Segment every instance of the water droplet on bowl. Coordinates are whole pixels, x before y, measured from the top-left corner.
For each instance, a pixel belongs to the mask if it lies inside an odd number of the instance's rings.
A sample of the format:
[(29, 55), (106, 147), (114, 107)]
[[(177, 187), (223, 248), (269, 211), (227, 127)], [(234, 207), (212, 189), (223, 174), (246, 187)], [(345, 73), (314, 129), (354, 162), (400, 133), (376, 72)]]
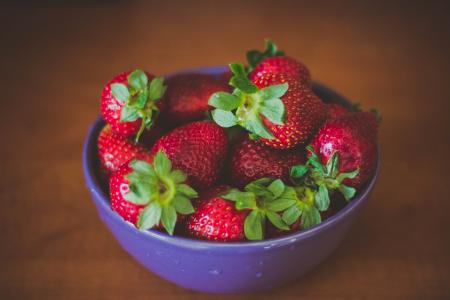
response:
[(210, 270), (209, 273), (213, 275), (220, 275), (222, 274), (222, 270), (218, 269), (212, 269), (214, 270)]
[(259, 261), (259, 265), (262, 265), (260, 266), (264, 265), (264, 262), (263, 261)]
[(263, 273), (262, 272), (258, 272), (255, 274), (257, 278), (261, 278), (263, 275)]
[(179, 265), (180, 263), (181, 262), (177, 259), (174, 260), (175, 265)]

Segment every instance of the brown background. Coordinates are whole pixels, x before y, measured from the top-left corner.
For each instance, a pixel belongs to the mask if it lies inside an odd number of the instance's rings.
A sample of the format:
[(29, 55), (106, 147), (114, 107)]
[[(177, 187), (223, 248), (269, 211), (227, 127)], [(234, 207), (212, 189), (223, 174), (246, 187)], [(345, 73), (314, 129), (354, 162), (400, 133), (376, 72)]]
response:
[(99, 220), (84, 184), (81, 165), (81, 144), (87, 129), (98, 113), (98, 101), (102, 85), (116, 73), (138, 66), (159, 74), (194, 66), (213, 65), (244, 59), (244, 50), (251, 48), (261, 48), (263, 37), (272, 37), (286, 52), (308, 64), (314, 77), (367, 107), (379, 107), (384, 118), (380, 134), (382, 169), (380, 179), (370, 202), (340, 248), (323, 264), (295, 284), (264, 294), (237, 296), (258, 299), (272, 298), (337, 299), (450, 299), (450, 220), (449, 165), (450, 143), (448, 114), (450, 106), (449, 5), (438, 2), (415, 3), (410, 1), (364, 4), (357, 2), (301, 2), (277, 0), (240, 3), (231, 1), (151, 2), (140, 3), (115, 1), (54, 3), (3, 5), (0, 10), (1, 39), (0, 56), (1, 73), (0, 122), (1, 145), (0, 274), (0, 299), (192, 299), (223, 298), (184, 290), (153, 275), (137, 264), (122, 250)]

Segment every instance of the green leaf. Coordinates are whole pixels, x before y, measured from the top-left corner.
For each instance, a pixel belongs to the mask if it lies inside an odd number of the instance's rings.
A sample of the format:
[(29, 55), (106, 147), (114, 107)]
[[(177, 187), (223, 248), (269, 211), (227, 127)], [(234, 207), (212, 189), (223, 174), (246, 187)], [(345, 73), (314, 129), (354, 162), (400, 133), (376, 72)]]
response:
[(264, 115), (267, 118), (273, 123), (279, 125), (283, 125), (285, 121), (285, 117), (286, 118), (284, 105), (281, 99), (275, 98), (273, 98), (262, 103), (262, 105), (260, 109), (260, 113)]
[(292, 199), (282, 198), (271, 201), (268, 201), (267, 205), (267, 209), (274, 212), (279, 212), (284, 210), (290, 207), (296, 203), (296, 201)]
[(217, 92), (213, 94), (212, 94), (210, 98), (209, 99), (208, 104), (216, 108), (218, 108), (225, 111), (231, 111), (237, 108), (240, 104), (241, 100), (236, 96), (232, 94), (224, 92)]
[(149, 98), (149, 93), (147, 89), (146, 89), (141, 92), (138, 93), (134, 100), (135, 102), (136, 107), (137, 107), (140, 109), (146, 108), (145, 107)]
[(128, 84), (132, 87), (137, 91), (146, 89), (147, 88), (148, 80), (147, 76), (144, 71), (141, 70), (141, 69), (137, 69), (128, 75)]
[(338, 171), (339, 157), (339, 155), (335, 152), (334, 151), (330, 157), (329, 157), (327, 162), (326, 165), (326, 173), (333, 178), (335, 178)]
[(235, 205), (236, 209), (240, 210), (247, 209), (256, 209), (257, 207), (256, 198), (254, 194), (252, 193), (247, 192), (243, 192), (239, 194), (235, 203)]
[(152, 202), (146, 207), (142, 210), (139, 216), (137, 223), (137, 227), (142, 230), (147, 230), (154, 227), (159, 224), (161, 218), (162, 210), (160, 205), (156, 202)]
[(150, 175), (150, 176), (155, 174), (153, 169), (152, 165), (145, 161), (141, 160), (134, 160), (129, 163), (130, 167), (136, 172), (142, 173), (145, 174)]
[(123, 106), (121, 110), (120, 117), (120, 121), (123, 122), (129, 122), (137, 120), (140, 117), (137, 110), (133, 107), (125, 106)]
[(173, 180), (175, 184), (177, 184), (186, 181), (187, 177), (185, 173), (183, 171), (179, 170), (173, 170), (170, 174), (171, 179)]
[(151, 191), (148, 187), (148, 184), (137, 182), (139, 183), (130, 183), (129, 186), (129, 191), (126, 192), (122, 191), (121, 192), (122, 197), (127, 201), (134, 204), (139, 205), (145, 205), (150, 202), (150, 199)]
[[(259, 181), (255, 181), (250, 183), (245, 186), (245, 190), (254, 194), (259, 197), (269, 198), (273, 195), (272, 194), (267, 188), (265, 185), (265, 183), (257, 182)], [(273, 180), (269, 178), (262, 178), (267, 180), (267, 184), (268, 183)]]
[(257, 50), (251, 50), (247, 52), (246, 56), (248, 63), (252, 70), (253, 69), (254, 69), (259, 62), (264, 59), (264, 54)]
[(167, 205), (162, 208), (161, 221), (163, 226), (170, 235), (173, 235), (177, 219), (177, 215), (176, 210), (173, 206), (169, 205)]
[(220, 126), (226, 128), (231, 127), (237, 124), (237, 120), (234, 114), (228, 111), (227, 111), (220, 109), (216, 109), (211, 112), (214, 121)]
[(285, 186), (282, 180), (280, 179), (276, 179), (278, 180), (274, 180), (267, 188), (275, 197), (276, 198), (280, 196), (284, 191), (285, 190)]
[(315, 195), (315, 204), (318, 210), (321, 211), (325, 211), (329, 208), (330, 202), (330, 200), (328, 190), (325, 186), (321, 185), (320, 185), (316, 194)]
[(149, 88), (149, 98), (153, 101), (155, 101), (159, 99), (164, 95), (167, 88), (168, 87), (164, 85), (164, 78), (162, 77), (154, 77), (150, 83)]
[(297, 205), (293, 205), (284, 211), (282, 217), (283, 221), (288, 225), (291, 225), (297, 221), (300, 217), (302, 213), (302, 212), (298, 206)]
[(275, 85), (272, 85), (265, 87), (258, 91), (258, 95), (265, 100), (280, 98), (287, 92), (289, 87), (288, 83), (284, 83)]
[(155, 170), (158, 175), (162, 177), (169, 175), (169, 174), (171, 170), (172, 166), (171, 162), (167, 156), (163, 151), (158, 151), (154, 157), (153, 161), (154, 167)]
[(289, 230), (289, 228), (284, 222), (279, 214), (271, 211), (267, 211), (266, 214), (267, 217), (272, 224), (279, 229), (284, 230)]
[(336, 179), (340, 184), (344, 179), (348, 178), (351, 179), (356, 177), (359, 173), (359, 169), (356, 169), (356, 170), (349, 172), (344, 173), (340, 173), (337, 177)]
[(191, 214), (195, 212), (195, 210), (191, 202), (188, 198), (183, 196), (177, 195), (173, 200), (173, 205), (176, 211), (177, 212), (184, 215)]
[(266, 127), (263, 123), (259, 116), (253, 115), (249, 115), (246, 119), (243, 125), (247, 130), (263, 138), (270, 139), (274, 139), (274, 137), (272, 134)]
[(275, 43), (274, 43), (269, 39), (265, 39), (266, 48), (265, 51), (266, 54), (271, 54), (272, 56), (276, 54), (277, 52), (277, 47)]
[(347, 186), (343, 184), (341, 184), (338, 188), (339, 190), (342, 194), (346, 200), (347, 201), (351, 200), (354, 196), (356, 193), (356, 189), (352, 187)]
[(263, 238), (263, 219), (264, 219), (260, 212), (253, 210), (246, 218), (244, 222), (244, 231), (245, 235), (248, 240), (262, 240)]
[(115, 83), (111, 85), (111, 92), (115, 99), (119, 100), (118, 101), (123, 103), (127, 103), (130, 97), (130, 94), (126, 85), (119, 83)]
[(229, 65), (229, 66), (234, 75), (231, 79), (230, 81), (230, 85), (239, 89), (243, 92), (249, 94), (250, 94), (254, 93), (258, 91), (258, 89), (248, 78), (247, 74), (243, 65), (237, 63), (233, 63)]
[(303, 177), (309, 170), (309, 168), (305, 165), (295, 165), (297, 166), (293, 166), (290, 170), (290, 177), (295, 179), (299, 179)]
[(314, 207), (309, 207), (311, 208), (305, 209), (302, 213), (301, 224), (302, 228), (306, 229), (321, 223), (321, 216), (319, 211)]
[(232, 189), (222, 196), (222, 198), (232, 201), (236, 202), (236, 207), (238, 210), (245, 209), (253, 209), (257, 207), (255, 195), (253, 193), (249, 192), (242, 192), (236, 189)]
[(182, 194), (183, 194), (189, 198), (196, 198), (198, 197), (198, 193), (192, 188), (189, 185), (185, 184), (179, 184), (176, 189), (178, 190), (176, 191)]

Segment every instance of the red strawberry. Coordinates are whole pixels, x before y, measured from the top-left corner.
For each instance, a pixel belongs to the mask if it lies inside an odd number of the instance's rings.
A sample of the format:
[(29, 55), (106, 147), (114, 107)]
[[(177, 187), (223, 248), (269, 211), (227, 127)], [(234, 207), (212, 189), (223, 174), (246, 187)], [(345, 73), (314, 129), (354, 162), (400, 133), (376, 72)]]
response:
[(149, 152), (143, 145), (134, 143), (126, 138), (117, 134), (111, 130), (110, 126), (106, 125), (101, 131), (98, 138), (98, 152), (102, 171), (108, 176), (120, 168), (124, 164), (133, 159), (148, 159), (150, 156)]
[(281, 229), (287, 230), (290, 228), (283, 222), (279, 212), (296, 203), (292, 198), (293, 188), (285, 186), (281, 180), (274, 180), (267, 178), (261, 178), (247, 185), (244, 192), (234, 189), (228, 190), (214, 195), (210, 192), (199, 203), (197, 210), (187, 221), (187, 231), (189, 235), (204, 239), (226, 241), (226, 242), (246, 239), (251, 240), (260, 240), (264, 238), (266, 223), (270, 223)]
[[(357, 175), (351, 178), (345, 178), (342, 183), (351, 187), (358, 188), (368, 180), (373, 173), (375, 168), (377, 156), (377, 135), (378, 123), (374, 114), (367, 112), (355, 112), (336, 119), (327, 121), (318, 131), (311, 144), (314, 152), (316, 152), (322, 164), (326, 165), (334, 153), (337, 154), (337, 159), (336, 166), (338, 173), (344, 173), (357, 171)], [(313, 153), (309, 152), (309, 156), (314, 158)]]
[(195, 211), (189, 199), (198, 197), (196, 191), (184, 183), (186, 176), (181, 170), (172, 170), (171, 162), (163, 152), (157, 152), (152, 161), (133, 160), (129, 163), (124, 165), (110, 177), (110, 190), (111, 208), (118, 213), (126, 220), (136, 225), (139, 229), (146, 230), (152, 228), (157, 228), (164, 227), (169, 234), (173, 234), (176, 224), (182, 220), (184, 215), (190, 214)]
[(110, 178), (109, 185), (110, 194), (111, 208), (124, 218), (125, 220), (130, 222), (136, 224), (139, 215), (144, 205), (136, 204), (128, 201), (123, 197), (122, 193), (126, 194), (130, 190), (129, 186), (130, 182), (125, 177), (133, 171), (129, 164), (125, 164), (115, 172), (114, 172)]
[(270, 40), (266, 38), (265, 42), (266, 46), (265, 52), (261, 52), (257, 50), (252, 50), (247, 52), (247, 58), (249, 65), (249, 70), (255, 73), (261, 72), (278, 73), (284, 73), (286, 76), (294, 78), (299, 78), (301, 82), (309, 86), (311, 85), (310, 73), (306, 66), (292, 58), (284, 56), (284, 52), (278, 50), (277, 46)]
[(346, 108), (338, 104), (332, 103), (326, 103), (327, 113), (327, 119), (335, 119), (343, 116), (349, 113), (350, 113)]
[(103, 90), (101, 98), (101, 110), (103, 118), (111, 127), (115, 132), (123, 136), (132, 136), (136, 135), (136, 142), (146, 127), (148, 130), (154, 122), (157, 114), (162, 107), (163, 101), (157, 101), (164, 95), (165, 89), (163, 82), (163, 78), (155, 76), (138, 69), (132, 72), (127, 72), (120, 74), (109, 81)]
[(297, 78), (300, 82), (300, 83), (310, 87), (311, 81), (310, 73), (306, 66), (292, 58), (284, 56), (276, 56), (274, 57), (266, 58), (256, 65), (252, 72), (253, 76), (263, 77), (272, 76), (269, 74), (276, 74), (281, 73), (288, 77), (293, 78)]
[(238, 211), (235, 207), (235, 203), (220, 197), (219, 194), (227, 190), (227, 187), (221, 186), (220, 189), (216, 188), (211, 191), (207, 191), (205, 196), (204, 194), (199, 202), (195, 213), (190, 216), (186, 225), (186, 230), (189, 235), (201, 239), (220, 241), (237, 241), (245, 239), (244, 228), (244, 222), (250, 210), (244, 210)]
[(195, 74), (181, 74), (173, 76), (167, 80), (168, 89), (164, 98), (167, 103), (167, 107), (165, 117), (175, 124), (183, 124), (192, 121), (203, 119), (205, 118), (207, 111), (211, 108), (208, 104), (208, 99), (213, 93), (221, 91), (229, 91), (229, 87), (227, 83), (222, 83), (217, 79), (210, 75), (193, 73)]
[(238, 187), (242, 187), (250, 182), (263, 177), (280, 178), (287, 183), (289, 176), (289, 169), (293, 166), (304, 162), (304, 155), (303, 151), (291, 150), (279, 150), (270, 148), (262, 144), (260, 141), (252, 140), (245, 136), (236, 142), (232, 147), (230, 155), (229, 173), (232, 184)]
[(214, 121), (223, 127), (231, 127), (235, 125), (239, 125), (245, 128), (254, 135), (261, 137), (261, 141), (272, 148), (287, 149), (306, 142), (320, 125), (326, 116), (325, 106), (309, 87), (302, 83), (300, 76), (290, 77), (293, 75), (274, 71), (277, 68), (271, 68), (266, 72), (254, 70), (250, 75), (250, 82), (243, 66), (239, 64), (231, 64), (230, 67), (234, 74), (230, 82), (236, 88), (233, 94), (221, 93), (216, 93), (211, 96), (209, 103), (216, 108), (212, 113)]
[(188, 181), (194, 188), (202, 190), (210, 187), (216, 183), (219, 178), (227, 152), (228, 146), (228, 141), (226, 133), (224, 129), (209, 121), (197, 121), (177, 128), (157, 141), (151, 149), (151, 153), (155, 153), (161, 150), (166, 153), (175, 168), (179, 169), (186, 173), (188, 177)]

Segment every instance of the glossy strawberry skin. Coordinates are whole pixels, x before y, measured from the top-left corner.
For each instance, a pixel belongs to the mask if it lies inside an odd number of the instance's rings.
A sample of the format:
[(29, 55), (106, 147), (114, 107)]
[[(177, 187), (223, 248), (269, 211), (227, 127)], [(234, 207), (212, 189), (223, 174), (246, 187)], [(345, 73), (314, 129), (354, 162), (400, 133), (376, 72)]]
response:
[(311, 143), (315, 151), (319, 156), (325, 165), (328, 159), (335, 150), (339, 155), (340, 161), (339, 168), (339, 172), (348, 172), (359, 169), (359, 174), (353, 179), (346, 178), (343, 183), (349, 186), (357, 188), (366, 182), (374, 172), (377, 156), (377, 134), (378, 124), (374, 114), (367, 112), (355, 112), (336, 119), (329, 120), (321, 127)]
[(165, 96), (165, 100), (167, 103), (167, 107), (165, 115), (165, 119), (174, 124), (184, 124), (192, 121), (204, 119), (208, 110), (210, 109), (208, 102), (209, 98), (213, 93), (221, 91), (229, 91), (230, 89), (227, 83), (224, 83), (212, 76), (207, 74), (195, 74), (182, 74), (176, 75), (168, 79), (167, 82), (168, 88)]
[(151, 150), (151, 155), (160, 150), (164, 151), (171, 161), (174, 168), (184, 171), (188, 177), (188, 184), (194, 188), (200, 190), (206, 189), (214, 185), (219, 179), (228, 148), (228, 139), (225, 130), (214, 123), (209, 121), (196, 121), (177, 128), (161, 138), (154, 144)]
[[(189, 217), (186, 224), (186, 231), (189, 236), (200, 239), (227, 242), (245, 240), (244, 227), (244, 221), (249, 212), (248, 210), (236, 211), (234, 202), (213, 195), (218, 189), (217, 188), (212, 191), (207, 191), (205, 195), (202, 196), (197, 205), (196, 212)], [(223, 190), (221, 186), (219, 190)]]
[[(129, 71), (118, 75), (112, 79), (104, 86), (101, 97), (101, 112), (104, 120), (111, 126), (112, 130), (121, 135), (127, 137), (129, 137), (137, 134), (141, 125), (141, 119), (129, 122), (121, 122), (120, 119), (121, 111), (124, 105), (124, 104), (118, 101), (112, 94), (111, 89), (111, 85), (115, 83), (121, 83), (127, 85), (128, 82), (127, 77), (130, 73)], [(156, 106), (158, 107), (160, 111), (163, 111), (165, 105), (163, 100), (157, 102)], [(146, 72), (149, 82), (155, 77), (153, 75)]]
[(283, 149), (291, 148), (299, 144), (306, 143), (316, 130), (323, 122), (326, 117), (326, 109), (323, 103), (312, 91), (309, 87), (301, 83), (300, 79), (283, 73), (265, 72), (258, 72), (256, 68), (250, 75), (250, 79), (257, 87), (262, 88), (271, 85), (281, 84), (287, 82), (289, 85), (288, 91), (281, 98), (284, 104), (286, 114), (286, 118), (283, 125), (276, 125), (261, 115), (264, 123), (271, 132), (275, 138), (271, 139), (261, 138), (262, 142), (272, 148)]
[(255, 68), (252, 73), (257, 74), (259, 73), (263, 76), (264, 73), (272, 73), (270, 74), (282, 73), (291, 78), (298, 78), (301, 84), (308, 86), (312, 85), (311, 84), (311, 78), (310, 73), (307, 67), (301, 63), (292, 58), (285, 56), (273, 56), (265, 59), (259, 63)]
[(274, 178), (281, 178), (284, 182), (288, 182), (290, 168), (295, 165), (302, 164), (305, 162), (305, 155), (303, 151), (299, 149), (289, 150), (279, 150), (268, 147), (256, 140), (252, 140), (247, 136), (243, 136), (233, 145), (230, 154), (230, 162), (228, 170), (231, 182), (235, 187), (242, 187), (251, 182), (257, 179), (265, 177)]
[(137, 205), (127, 201), (122, 197), (122, 192), (126, 193), (129, 189), (129, 181), (124, 177), (133, 171), (128, 164), (125, 164), (115, 172), (111, 175), (109, 182), (110, 198), (111, 204), (111, 208), (119, 214), (123, 219), (132, 223), (136, 224), (141, 209), (145, 207), (144, 205)]
[(107, 176), (116, 171), (124, 164), (133, 159), (148, 159), (150, 156), (149, 151), (141, 144), (137, 144), (130, 140), (112, 131), (110, 126), (106, 125), (101, 131), (99, 135), (97, 144), (101, 170)]

